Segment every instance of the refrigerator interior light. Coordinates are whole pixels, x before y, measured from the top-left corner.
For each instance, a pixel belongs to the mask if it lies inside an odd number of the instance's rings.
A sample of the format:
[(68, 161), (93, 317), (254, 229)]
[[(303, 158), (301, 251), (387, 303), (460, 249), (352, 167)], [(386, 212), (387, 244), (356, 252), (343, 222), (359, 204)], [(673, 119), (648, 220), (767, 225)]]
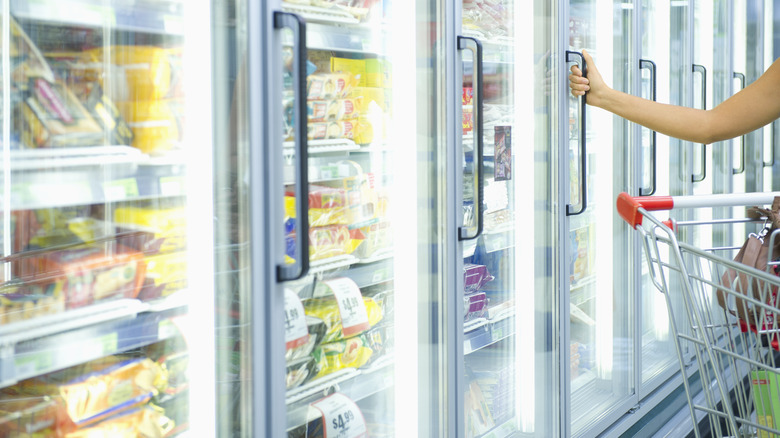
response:
[[(404, 205), (417, 206), (419, 197), (426, 194), (418, 193), (417, 172), (418, 147), (417, 142), (417, 105), (408, 101), (417, 97), (417, 59), (416, 40), (417, 16), (415, 8), (399, 7), (399, 3), (395, 2), (390, 6), (390, 27), (392, 34), (387, 38), (394, 83), (407, 85), (392, 87), (392, 117), (388, 139), (393, 149), (392, 174), (399, 177), (394, 178), (391, 190), (390, 214), (394, 237), (393, 278), (396, 303), (407, 303), (410, 314), (394, 323), (395, 355), (394, 370), (395, 436), (418, 437), (418, 387), (419, 362), (418, 355), (418, 281), (424, 281), (428, 267), (418, 265), (418, 248), (419, 244), (417, 208), (400, 208)], [(420, 44), (428, 43), (421, 40)]]
[[(606, 380), (611, 379), (614, 351), (614, 300), (615, 288), (609, 286), (613, 284), (614, 252), (608, 249), (601, 253), (594, 254), (599, 263), (596, 269), (596, 362), (598, 377)], [(595, 17), (597, 23), (595, 27), (599, 68), (605, 81), (610, 84), (614, 83), (614, 73), (611, 67), (614, 52), (613, 43), (613, 22), (614, 18), (611, 0), (598, 0)], [(591, 150), (598, 150), (597, 154), (592, 155), (596, 166), (592, 166), (595, 185), (593, 193), (612, 193), (616, 175), (613, 168), (613, 150), (609, 147), (598, 147), (591, 143)], [(592, 125), (588, 127), (599, 145), (613, 145), (613, 119), (611, 114), (601, 111), (593, 111), (591, 117)], [(614, 237), (613, 222), (613, 202), (594, 202), (593, 218), (606, 218), (598, 222), (595, 239)], [(593, 248), (592, 252), (600, 249)]]
[[(528, 93), (537, 93), (544, 89), (546, 71), (538, 69), (514, 68), (514, 114), (515, 126), (523, 128), (515, 130), (513, 142), (517, 145), (526, 145), (530, 147), (517, 147), (513, 149), (512, 173), (515, 187), (511, 192), (515, 194), (514, 207), (516, 211), (514, 229), (518, 230), (514, 247), (515, 277), (515, 353), (514, 361), (516, 373), (515, 396), (516, 418), (520, 432), (533, 433), (535, 428), (536, 402), (535, 344), (536, 339), (535, 322), (536, 269), (535, 264), (536, 241), (534, 229), (536, 220), (535, 205), (536, 190), (535, 185), (535, 125), (534, 98), (529, 98)], [(518, 13), (513, 16), (514, 24), (514, 58), (517, 65), (534, 65), (545, 60), (545, 55), (538, 61), (534, 56), (535, 43), (534, 20), (536, 13)], [(535, 84), (529, 87), (517, 86), (517, 84)], [(537, 6), (532, 2), (532, 9)], [(537, 77), (536, 72), (543, 73)]]
[(188, 129), (184, 133), (183, 142), (188, 152), (186, 185), (187, 193), (187, 252), (188, 282), (195, 290), (191, 291), (186, 322), (184, 328), (184, 335), (190, 348), (190, 369), (189, 414), (190, 430), (208, 436), (216, 433), (216, 405), (215, 382), (216, 376), (214, 355), (216, 350), (215, 343), (213, 228), (213, 178), (212, 161), (213, 148), (212, 139), (211, 58), (211, 35), (210, 6), (208, 0), (194, 0), (183, 3), (184, 30), (183, 63), (186, 72), (184, 85), (187, 98), (185, 111)]

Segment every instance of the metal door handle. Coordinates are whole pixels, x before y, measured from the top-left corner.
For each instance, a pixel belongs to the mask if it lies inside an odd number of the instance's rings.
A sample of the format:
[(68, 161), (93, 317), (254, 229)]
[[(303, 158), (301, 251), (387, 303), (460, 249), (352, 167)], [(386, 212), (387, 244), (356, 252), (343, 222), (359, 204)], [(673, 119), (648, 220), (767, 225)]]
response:
[(469, 235), (467, 227), (461, 226), (458, 230), (458, 239), (462, 241), (475, 239), (482, 233), (484, 226), (483, 213), (484, 182), (483, 163), (484, 150), (483, 131), (483, 52), (481, 42), (476, 38), (461, 36), (457, 36), (458, 50), (471, 50), (474, 57), (475, 66), (474, 70), (475, 78), (473, 82), (474, 97), (472, 101), (474, 118), (473, 119), (474, 153), (474, 168), (477, 188), (474, 202), (476, 209), (477, 229), (473, 235)]
[[(693, 73), (701, 73), (702, 77), (702, 109), (706, 110), (706, 100), (707, 78), (706, 69), (703, 65), (693, 64)], [(692, 182), (702, 182), (706, 177), (706, 144), (702, 144), (702, 170), (701, 174), (696, 174), (692, 175)]]
[[(645, 188), (640, 187), (639, 192), (640, 196), (650, 196), (654, 194), (656, 190), (656, 183), (657, 165), (656, 158), (657, 136), (656, 131), (651, 131), (651, 156), (650, 160), (651, 166), (651, 184), (649, 189), (645, 190)], [(651, 101), (657, 101), (657, 85), (656, 64), (650, 60), (640, 59), (639, 64), (639, 69), (649, 69), (651, 77)]]
[(306, 64), (307, 60), (306, 37), (306, 23), (300, 16), (290, 13), (275, 11), (273, 17), (274, 29), (290, 28), (294, 35), (293, 66), (294, 101), (295, 145), (297, 183), (295, 184), (296, 216), (295, 262), (291, 264), (283, 264), (277, 265), (277, 282), (297, 280), (305, 276), (309, 269), (309, 235), (308, 212), (308, 117), (306, 104), (307, 94)]
[[(740, 164), (738, 168), (731, 170), (734, 175), (743, 173), (745, 170), (745, 135), (740, 137)], [(746, 78), (743, 73), (733, 72), (733, 78), (739, 79), (741, 84), (741, 89), (744, 89), (746, 84)]]
[[(586, 94), (580, 97), (580, 132), (579, 136), (580, 150), (580, 207), (577, 211), (572, 204), (566, 204), (566, 215), (569, 216), (579, 215), (585, 211), (587, 207), (587, 168), (586, 145)], [(574, 62), (570, 58), (572, 55), (580, 58), (580, 65), (583, 77), (587, 77), (587, 66), (582, 54), (574, 51), (566, 51), (565, 63)]]
[(770, 152), (770, 161), (765, 161), (763, 164), (764, 167), (770, 167), (774, 166), (775, 158), (775, 141), (776, 137), (775, 128), (776, 130), (775, 122), (770, 124), (771, 129)]

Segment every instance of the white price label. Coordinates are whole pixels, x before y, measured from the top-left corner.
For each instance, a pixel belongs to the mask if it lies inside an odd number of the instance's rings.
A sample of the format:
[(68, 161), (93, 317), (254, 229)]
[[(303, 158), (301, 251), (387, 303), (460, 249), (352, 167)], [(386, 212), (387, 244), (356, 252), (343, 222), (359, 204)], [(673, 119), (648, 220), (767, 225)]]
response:
[(285, 333), (286, 349), (290, 349), (298, 347), (308, 342), (309, 335), (305, 315), (304, 308), (300, 299), (296, 294), (288, 289), (285, 289)]
[(358, 334), (370, 328), (367, 311), (360, 290), (352, 280), (347, 278), (338, 278), (324, 281), (332, 290), (337, 301), (342, 322), (342, 332), (344, 337), (347, 338)]
[(367, 437), (367, 429), (363, 415), (356, 404), (344, 394), (339, 393), (335, 393), (312, 404), (311, 406), (319, 411), (322, 415), (324, 426), (325, 438), (360, 438)]

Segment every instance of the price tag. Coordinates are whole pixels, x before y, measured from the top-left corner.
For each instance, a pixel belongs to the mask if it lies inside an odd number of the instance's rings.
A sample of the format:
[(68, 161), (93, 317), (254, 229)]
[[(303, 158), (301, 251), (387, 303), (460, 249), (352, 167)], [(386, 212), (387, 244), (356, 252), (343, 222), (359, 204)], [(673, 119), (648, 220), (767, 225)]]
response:
[(159, 180), (161, 194), (165, 196), (178, 196), (184, 194), (183, 188), (184, 182), (182, 177), (161, 177)]
[(114, 201), (125, 200), (130, 198), (139, 197), (139, 192), (137, 182), (134, 178), (127, 178), (125, 179), (117, 180), (109, 182), (104, 185), (104, 194), (107, 201)]
[(358, 334), (370, 328), (367, 311), (360, 291), (356, 284), (351, 279), (345, 278), (339, 278), (324, 281), (334, 293), (339, 309), (342, 322), (342, 332), (344, 337), (347, 338)]
[(300, 299), (296, 294), (288, 289), (285, 289), (285, 338), (287, 350), (298, 347), (307, 343), (309, 338), (308, 328), (306, 322), (304, 308)]
[(360, 438), (367, 437), (367, 429), (363, 415), (356, 404), (346, 396), (340, 393), (335, 393), (310, 405), (322, 414), (325, 434), (325, 438)]

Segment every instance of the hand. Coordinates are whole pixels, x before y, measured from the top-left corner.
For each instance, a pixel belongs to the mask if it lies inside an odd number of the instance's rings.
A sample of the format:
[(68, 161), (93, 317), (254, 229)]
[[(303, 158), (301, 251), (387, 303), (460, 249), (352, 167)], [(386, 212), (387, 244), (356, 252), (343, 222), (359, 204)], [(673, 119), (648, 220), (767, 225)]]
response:
[(610, 89), (606, 84), (600, 74), (592, 58), (587, 51), (583, 50), (583, 56), (588, 69), (588, 76), (583, 78), (581, 69), (576, 65), (572, 65), (569, 77), (571, 92), (574, 97), (583, 96), (587, 93), (588, 96), (587, 103), (594, 106), (599, 106), (605, 95)]

